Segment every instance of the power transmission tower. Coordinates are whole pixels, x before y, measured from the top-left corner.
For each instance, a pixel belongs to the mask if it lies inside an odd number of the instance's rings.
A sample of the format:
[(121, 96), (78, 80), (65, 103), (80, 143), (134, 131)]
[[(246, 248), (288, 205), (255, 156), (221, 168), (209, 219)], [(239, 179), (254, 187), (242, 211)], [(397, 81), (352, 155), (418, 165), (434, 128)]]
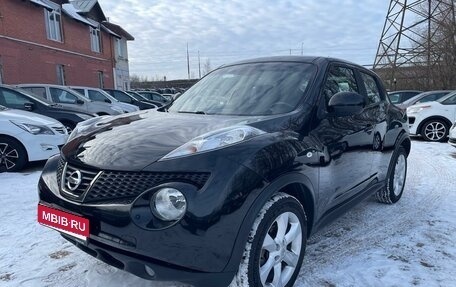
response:
[[(451, 64), (456, 64), (454, 54), (456, 48), (454, 31), (455, 21), (454, 0), (390, 0), (388, 12), (378, 47), (373, 69), (383, 77), (390, 89), (396, 89), (396, 83), (402, 88), (417, 82), (421, 84), (419, 88), (430, 89), (433, 85), (433, 73), (438, 69), (434, 67), (441, 65), (445, 61), (446, 66), (449, 59), (443, 59), (441, 54), (442, 46), (451, 42), (453, 59)], [(448, 34), (448, 29), (452, 30)]]

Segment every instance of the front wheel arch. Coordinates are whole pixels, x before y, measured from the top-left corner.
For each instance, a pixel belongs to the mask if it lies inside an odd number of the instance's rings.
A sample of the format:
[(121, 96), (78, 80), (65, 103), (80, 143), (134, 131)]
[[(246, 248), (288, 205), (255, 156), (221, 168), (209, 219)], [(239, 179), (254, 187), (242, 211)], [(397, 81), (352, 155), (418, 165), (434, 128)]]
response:
[(308, 178), (299, 173), (288, 173), (276, 179), (267, 186), (257, 197), (249, 209), (240, 227), (233, 249), (230, 260), (229, 261), (225, 268), (225, 272), (237, 272), (243, 253), (252, 225), (253, 225), (258, 214), (264, 205), (275, 193), (282, 192), (297, 198), (303, 207), (307, 217), (307, 236), (311, 236), (312, 229), (314, 222), (315, 200), (312, 183)]

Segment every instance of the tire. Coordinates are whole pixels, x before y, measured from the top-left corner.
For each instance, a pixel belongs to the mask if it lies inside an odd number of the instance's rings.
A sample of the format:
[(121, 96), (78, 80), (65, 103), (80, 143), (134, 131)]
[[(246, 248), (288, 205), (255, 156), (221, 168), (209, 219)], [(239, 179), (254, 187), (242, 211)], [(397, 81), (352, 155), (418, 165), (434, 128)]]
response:
[[(303, 207), (297, 199), (285, 193), (278, 193), (271, 198), (263, 207), (259, 213), (254, 223), (249, 236), (240, 265), (238, 272), (229, 287), (257, 287), (270, 285), (266, 283), (276, 283), (272, 286), (278, 286), (291, 287), (295, 282), (301, 267), (305, 251), (307, 236), (307, 222), (305, 213)], [(260, 269), (266, 270), (262, 275)], [(281, 280), (281, 284), (277, 284), (277, 280)]]
[(28, 160), (27, 152), (23, 146), (20, 142), (14, 139), (6, 137), (0, 137), (0, 172), (15, 172), (20, 170), (27, 164)]
[(388, 204), (392, 204), (397, 202), (402, 196), (405, 185), (407, 172), (407, 155), (405, 150), (403, 146), (400, 146), (394, 153), (390, 162), (387, 174), (387, 180), (384, 188), (383, 188), (376, 193), (376, 197), (379, 202)]
[(422, 127), (420, 133), (425, 140), (428, 141), (435, 141), (433, 142), (443, 141), (447, 138), (449, 131), (449, 125), (444, 121), (437, 119), (433, 119), (435, 120), (430, 120), (425, 122)]

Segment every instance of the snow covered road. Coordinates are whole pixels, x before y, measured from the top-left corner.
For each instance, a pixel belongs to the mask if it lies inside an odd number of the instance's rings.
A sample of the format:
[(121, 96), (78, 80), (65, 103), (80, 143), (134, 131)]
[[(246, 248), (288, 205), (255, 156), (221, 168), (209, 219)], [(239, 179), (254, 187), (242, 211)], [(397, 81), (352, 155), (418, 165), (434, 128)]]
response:
[[(295, 286), (455, 286), (456, 272), (456, 149), (445, 143), (429, 143), (413, 140), (411, 154), (409, 158), (408, 176), (403, 198), (395, 205), (390, 206), (377, 203), (373, 198), (362, 203), (309, 240), (304, 264)], [(2, 205), (0, 215), (0, 286), (181, 286), (171, 283), (149, 282), (107, 265), (87, 255), (63, 239), (57, 232), (38, 225), (36, 218), (37, 193), (36, 186), (40, 172), (34, 170), (16, 174), (0, 174), (0, 201)]]

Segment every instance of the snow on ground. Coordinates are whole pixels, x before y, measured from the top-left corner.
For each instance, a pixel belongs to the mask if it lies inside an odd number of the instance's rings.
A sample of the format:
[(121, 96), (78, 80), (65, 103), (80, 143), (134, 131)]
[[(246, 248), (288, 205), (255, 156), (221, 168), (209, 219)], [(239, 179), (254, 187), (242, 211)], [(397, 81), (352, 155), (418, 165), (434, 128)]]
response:
[[(453, 286), (456, 279), (456, 149), (444, 143), (429, 143), (414, 140), (409, 162), (407, 183), (403, 198), (395, 205), (390, 206), (376, 203), (374, 199), (367, 200), (314, 236), (309, 241), (302, 270), (295, 286), (445, 286)], [(39, 168), (15, 174), (0, 174), (0, 201), (2, 205), (0, 213), (0, 286), (162, 286), (179, 286), (173, 283), (149, 282), (105, 264), (84, 253), (60, 237), (57, 232), (41, 226), (36, 221), (36, 210), (37, 198), (36, 185), (40, 174)]]

